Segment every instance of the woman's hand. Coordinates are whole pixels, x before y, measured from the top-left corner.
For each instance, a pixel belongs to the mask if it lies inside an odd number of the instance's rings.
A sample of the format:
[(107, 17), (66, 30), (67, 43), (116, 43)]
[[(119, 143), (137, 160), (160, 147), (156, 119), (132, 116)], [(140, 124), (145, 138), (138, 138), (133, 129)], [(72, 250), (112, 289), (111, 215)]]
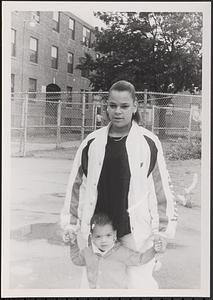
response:
[(71, 242), (72, 243), (75, 241), (76, 237), (76, 235), (74, 231), (69, 230), (65, 230), (63, 233), (62, 237), (64, 242), (67, 243)]

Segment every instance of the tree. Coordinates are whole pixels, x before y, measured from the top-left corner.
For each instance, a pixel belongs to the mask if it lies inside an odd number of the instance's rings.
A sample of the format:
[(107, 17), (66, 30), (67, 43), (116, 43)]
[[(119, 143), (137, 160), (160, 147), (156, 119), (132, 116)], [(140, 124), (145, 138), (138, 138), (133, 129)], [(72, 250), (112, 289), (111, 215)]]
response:
[(133, 12), (129, 13), (112, 13), (98, 12), (94, 14), (108, 26), (100, 31), (95, 30), (96, 40), (94, 44), (94, 50), (101, 53), (101, 57), (95, 60), (88, 56), (84, 62), (77, 67), (83, 68), (87, 68), (92, 72), (89, 77), (94, 90), (108, 90), (112, 83), (120, 79), (125, 79), (133, 82), (137, 90), (143, 90), (145, 82), (148, 86), (149, 90), (159, 92), (168, 92), (172, 83), (174, 87), (174, 93), (185, 89), (189, 89), (193, 83), (201, 89), (201, 80), (202, 58), (201, 54), (202, 42), (202, 13), (149, 13), (145, 12), (137, 13)]
[[(180, 12), (176, 13), (159, 13), (137, 12), (115, 13), (98, 12), (94, 15), (106, 23), (106, 28), (99, 31), (95, 29), (96, 40), (94, 44), (94, 50), (102, 54), (99, 59), (94, 60), (88, 56), (79, 68), (89, 68), (92, 72), (89, 77), (93, 90), (108, 90), (112, 84), (118, 80), (124, 79), (133, 83), (137, 90), (144, 90), (145, 84), (150, 91), (167, 93), (171, 91), (171, 85), (173, 88), (172, 92), (176, 93), (185, 89), (190, 89), (193, 84), (201, 89), (202, 75), (202, 13), (184, 13)], [(165, 109), (161, 109), (159, 115), (159, 127), (165, 127)], [(171, 98), (167, 98), (163, 103), (157, 98), (157, 104), (166, 105), (171, 102)], [(161, 135), (165, 135), (165, 130), (161, 130)]]

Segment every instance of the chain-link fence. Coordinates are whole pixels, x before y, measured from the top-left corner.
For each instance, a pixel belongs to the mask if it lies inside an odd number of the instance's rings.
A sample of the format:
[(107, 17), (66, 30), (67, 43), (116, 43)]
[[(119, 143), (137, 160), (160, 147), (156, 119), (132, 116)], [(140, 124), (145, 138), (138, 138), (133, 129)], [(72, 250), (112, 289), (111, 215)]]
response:
[[(30, 151), (39, 150), (45, 150), (64, 147), (68, 148), (79, 143), (86, 135), (94, 130), (107, 124), (108, 122), (106, 111), (106, 105), (109, 93), (105, 92), (100, 93), (94, 92), (62, 92), (40, 93), (28, 92), (30, 93), (13, 93), (11, 99), (11, 130), (12, 154), (24, 156)], [(165, 94), (153, 93), (144, 91), (136, 93), (141, 121), (140, 125), (144, 126), (155, 133), (162, 139), (175, 139), (178, 137), (185, 137), (189, 139), (195, 136), (200, 136), (201, 130), (201, 96), (177, 94)]]

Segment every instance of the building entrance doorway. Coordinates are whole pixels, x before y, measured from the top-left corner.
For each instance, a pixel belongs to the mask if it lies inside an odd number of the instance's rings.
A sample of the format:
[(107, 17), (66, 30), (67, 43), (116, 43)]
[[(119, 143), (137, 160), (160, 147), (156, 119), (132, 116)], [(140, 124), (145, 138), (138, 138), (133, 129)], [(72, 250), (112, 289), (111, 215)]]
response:
[(61, 97), (60, 91), (61, 91), (60, 87), (58, 85), (54, 84), (48, 84), (46, 88), (46, 106), (45, 110), (46, 120), (46, 124), (57, 124), (57, 119), (58, 103)]

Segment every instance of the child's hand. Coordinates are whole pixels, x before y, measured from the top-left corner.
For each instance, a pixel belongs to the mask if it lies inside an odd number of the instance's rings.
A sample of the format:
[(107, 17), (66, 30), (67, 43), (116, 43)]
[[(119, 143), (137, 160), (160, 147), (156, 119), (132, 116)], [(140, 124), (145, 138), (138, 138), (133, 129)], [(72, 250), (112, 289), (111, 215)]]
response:
[(166, 240), (166, 239), (159, 235), (155, 235), (154, 238), (154, 247), (155, 251), (161, 253), (165, 252), (167, 243)]

